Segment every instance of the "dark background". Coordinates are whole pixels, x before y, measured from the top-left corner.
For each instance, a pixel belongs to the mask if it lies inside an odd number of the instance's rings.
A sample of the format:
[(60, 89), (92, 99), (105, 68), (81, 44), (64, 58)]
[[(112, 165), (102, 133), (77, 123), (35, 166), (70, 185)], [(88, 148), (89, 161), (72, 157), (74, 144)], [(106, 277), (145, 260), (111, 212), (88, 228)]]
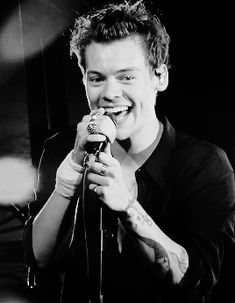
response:
[[(88, 110), (86, 99), (81, 81), (81, 76), (75, 58), (70, 58), (69, 49), (69, 37), (75, 16), (109, 1), (41, 0), (22, 1), (16, 0), (0, 1), (0, 155), (11, 155), (21, 156), (32, 160), (33, 165), (37, 166), (45, 138), (76, 123)], [(225, 149), (232, 164), (235, 168), (235, 123), (233, 105), (235, 99), (234, 76), (234, 21), (232, 1), (165, 1), (145, 1), (149, 9), (158, 13), (171, 38), (170, 58), (171, 66), (169, 73), (169, 87), (165, 92), (160, 93), (157, 101), (160, 108), (165, 111), (167, 116), (173, 125), (187, 132), (217, 144)], [(2, 246), (6, 245), (6, 249), (2, 250), (0, 263), (6, 264), (4, 255), (9, 251), (7, 263), (21, 264), (23, 259), (21, 242), (23, 222), (15, 212), (8, 208), (1, 206), (0, 219), (0, 239)], [(232, 262), (233, 251), (229, 253), (222, 274), (223, 280), (218, 288), (218, 294), (214, 299), (216, 303), (222, 301), (222, 292), (231, 292), (231, 283), (228, 279), (228, 267), (232, 270), (226, 263)], [(13, 240), (17, 244), (18, 250), (10, 251)], [(19, 277), (24, 279), (24, 267)], [(14, 25), (11, 31), (8, 27), (9, 23)], [(16, 56), (18, 50), (20, 55)]]
[[(2, 28), (6, 25), (13, 10), (21, 4), (21, 14), (17, 11), (15, 18), (21, 18), (22, 32), (17, 34), (22, 38), (18, 46), (23, 48), (24, 53), (16, 64), (13, 59), (8, 61), (0, 60), (0, 140), (5, 140), (1, 148), (3, 154), (4, 150), (30, 154), (36, 164), (41, 151), (42, 142), (48, 135), (77, 122), (88, 109), (79, 71), (75, 58), (70, 58), (69, 51), (69, 37), (75, 16), (109, 1), (41, 0), (26, 1), (12, 0), (5, 3), (1, 1), (0, 9)], [(233, 12), (232, 5), (227, 1), (216, 3), (209, 1), (165, 1), (146, 1), (147, 7), (152, 10), (158, 12), (171, 37), (170, 59), (171, 65), (169, 87), (164, 93), (159, 94), (158, 101), (159, 107), (163, 108), (171, 122), (176, 126), (186, 131), (219, 144), (228, 152), (232, 162), (234, 162), (232, 149), (234, 144), (234, 120), (232, 107), (234, 99), (234, 53)], [(30, 45), (34, 45), (34, 55), (28, 56)], [(43, 28), (38, 20), (46, 17)], [(8, 40), (15, 39), (9, 31)], [(30, 10), (25, 9), (30, 2)]]

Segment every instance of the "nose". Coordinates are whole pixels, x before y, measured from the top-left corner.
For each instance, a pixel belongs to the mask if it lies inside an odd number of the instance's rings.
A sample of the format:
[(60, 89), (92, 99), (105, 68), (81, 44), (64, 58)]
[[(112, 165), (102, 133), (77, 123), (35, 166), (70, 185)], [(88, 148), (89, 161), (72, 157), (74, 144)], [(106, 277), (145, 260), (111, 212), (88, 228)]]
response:
[(119, 84), (113, 79), (109, 79), (111, 80), (107, 80), (105, 84), (102, 92), (102, 96), (103, 100), (108, 102), (113, 101), (114, 101), (120, 97), (121, 95), (121, 89)]

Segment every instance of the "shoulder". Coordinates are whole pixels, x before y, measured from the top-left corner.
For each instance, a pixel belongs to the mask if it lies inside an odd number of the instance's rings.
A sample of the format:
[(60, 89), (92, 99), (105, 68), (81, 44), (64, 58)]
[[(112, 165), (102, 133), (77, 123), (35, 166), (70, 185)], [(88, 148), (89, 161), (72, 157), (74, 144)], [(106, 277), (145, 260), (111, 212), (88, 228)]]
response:
[(65, 130), (58, 132), (45, 140), (43, 152), (40, 159), (38, 167), (38, 180), (35, 192), (37, 199), (42, 201), (46, 201), (53, 190), (54, 189), (56, 174), (57, 169), (68, 153), (73, 149), (76, 133), (76, 129), (70, 128)]
[(51, 167), (54, 171), (57, 167), (66, 156), (73, 148), (76, 135), (76, 131), (77, 130), (72, 127), (67, 129), (66, 129), (56, 133), (53, 135), (47, 138), (44, 143), (43, 153), (42, 153), (39, 165), (40, 169), (44, 167), (48, 169)]
[(169, 180), (174, 188), (177, 188), (177, 192), (181, 194), (181, 198), (185, 201), (190, 201), (195, 204), (197, 208), (210, 211), (212, 209), (227, 209), (234, 208), (235, 194), (235, 186), (233, 169), (224, 150), (217, 145), (190, 135), (180, 132), (176, 132), (175, 146), (171, 160), (168, 167), (168, 172)]
[(64, 130), (58, 132), (52, 135), (46, 139), (44, 145), (45, 149), (54, 149), (57, 153), (59, 152), (63, 153), (64, 152), (66, 153), (72, 149), (73, 147), (76, 135), (76, 128), (72, 126), (71, 127)]
[(177, 159), (177, 163), (184, 169), (192, 171), (192, 173), (196, 171), (200, 172), (204, 172), (207, 174), (213, 174), (215, 178), (222, 175), (231, 174), (233, 177), (233, 169), (229, 161), (225, 151), (217, 145), (207, 141), (185, 133), (178, 131), (176, 133), (174, 154), (174, 158)]

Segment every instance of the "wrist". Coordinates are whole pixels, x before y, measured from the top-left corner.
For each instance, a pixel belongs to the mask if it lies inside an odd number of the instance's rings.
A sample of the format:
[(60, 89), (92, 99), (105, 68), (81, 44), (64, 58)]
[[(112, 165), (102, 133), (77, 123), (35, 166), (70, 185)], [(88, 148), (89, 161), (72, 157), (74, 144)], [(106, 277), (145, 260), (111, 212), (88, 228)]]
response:
[(130, 216), (130, 214), (132, 207), (135, 203), (136, 202), (137, 202), (136, 198), (128, 198), (127, 204), (126, 205), (122, 211), (120, 211), (121, 218), (126, 219)]
[(134, 198), (129, 198), (128, 201), (127, 205), (124, 210), (124, 212), (128, 215), (129, 212), (131, 207), (132, 207), (132, 206), (136, 201), (136, 199)]
[(71, 152), (71, 159), (72, 163), (81, 167), (83, 167), (84, 162), (84, 158), (86, 154), (86, 151), (78, 150), (80, 151), (76, 150), (75, 152), (74, 148)]
[[(78, 156), (75, 156), (75, 153), (73, 149), (68, 155), (68, 161), (71, 168), (75, 171), (81, 174), (83, 174), (84, 170), (84, 168), (82, 164), (83, 164), (83, 161), (85, 153), (81, 157), (81, 154), (78, 158)], [(81, 161), (78, 160), (81, 158)]]
[(56, 177), (55, 190), (57, 193), (65, 198), (71, 198), (75, 193), (78, 187), (78, 186), (81, 182), (84, 170), (84, 168), (78, 164), (73, 161), (72, 156), (73, 151), (71, 151), (66, 157), (57, 170)]
[(133, 214), (134, 208), (134, 206), (137, 202), (136, 198), (130, 198), (129, 200), (128, 198), (128, 203), (126, 207), (125, 207), (123, 211), (119, 212), (119, 217), (121, 222), (125, 228), (126, 231), (133, 232), (132, 223), (130, 221)]

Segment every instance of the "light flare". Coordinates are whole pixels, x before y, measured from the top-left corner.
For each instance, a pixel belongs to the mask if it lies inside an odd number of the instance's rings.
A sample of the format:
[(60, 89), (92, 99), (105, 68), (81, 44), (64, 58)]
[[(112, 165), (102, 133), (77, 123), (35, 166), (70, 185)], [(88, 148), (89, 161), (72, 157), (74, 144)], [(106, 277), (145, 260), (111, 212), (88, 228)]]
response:
[(34, 195), (34, 189), (36, 185), (37, 176), (36, 169), (32, 165), (31, 161), (26, 159), (10, 157), (4, 157), (0, 159), (0, 205), (8, 205), (15, 204), (19, 205), (26, 204), (32, 200)]
[(36, 54), (56, 39), (63, 31), (70, 22), (71, 14), (69, 5), (70, 1), (60, 0), (39, 0), (31, 1), (28, 0), (19, 5), (9, 16), (3, 25), (0, 31), (0, 62), (16, 63), (21, 61), (25, 58), (29, 58)]

